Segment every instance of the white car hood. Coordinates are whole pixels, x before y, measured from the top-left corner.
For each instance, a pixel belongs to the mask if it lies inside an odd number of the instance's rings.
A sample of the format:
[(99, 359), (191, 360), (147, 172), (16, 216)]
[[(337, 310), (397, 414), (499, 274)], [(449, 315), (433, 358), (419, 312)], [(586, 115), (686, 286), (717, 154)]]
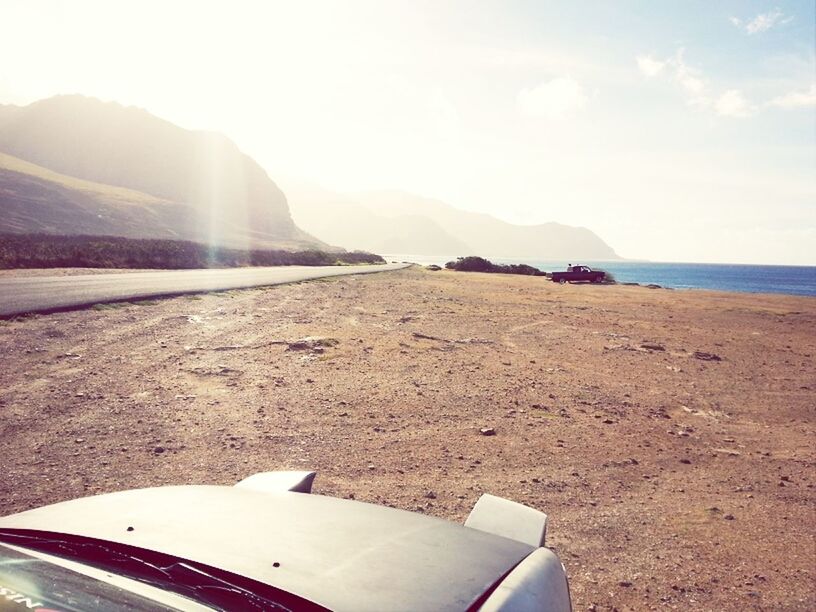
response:
[(0, 528), (48, 531), (107, 540), (156, 551), (223, 569), (285, 590), (333, 610), (450, 610), (463, 611), (473, 605), (514, 567), (535, 550), (533, 546), (438, 519), (404, 511), (349, 500), (292, 492), (269, 493), (234, 487), (204, 486), (178, 486), (127, 491), (68, 501), (0, 518)]

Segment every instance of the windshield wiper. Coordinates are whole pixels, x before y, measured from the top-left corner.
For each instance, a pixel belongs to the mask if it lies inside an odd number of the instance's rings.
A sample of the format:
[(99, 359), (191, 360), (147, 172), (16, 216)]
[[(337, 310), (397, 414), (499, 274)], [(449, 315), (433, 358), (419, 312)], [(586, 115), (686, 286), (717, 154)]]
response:
[(153, 551), (119, 543), (79, 536), (34, 530), (14, 529), (0, 529), (0, 541), (75, 561), (177, 593), (206, 605), (223, 610), (267, 610), (287, 612), (294, 610), (325, 611), (323, 607), (272, 586), (216, 568)]

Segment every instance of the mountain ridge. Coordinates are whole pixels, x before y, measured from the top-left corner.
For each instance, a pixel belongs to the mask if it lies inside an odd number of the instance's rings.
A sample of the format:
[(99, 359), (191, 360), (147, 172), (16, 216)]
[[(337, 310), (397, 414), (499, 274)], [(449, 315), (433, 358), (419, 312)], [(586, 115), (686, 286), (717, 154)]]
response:
[[(0, 106), (0, 152), (62, 175), (109, 186), (134, 190), (175, 204), (179, 211), (161, 237), (176, 236), (216, 245), (243, 248), (273, 248), (285, 245), (297, 248), (329, 248), (326, 244), (302, 231), (292, 221), (285, 195), (258, 164), (246, 155), (228, 137), (212, 132), (187, 130), (138, 108), (76, 95), (53, 97), (24, 106)], [(14, 176), (5, 171), (4, 207), (35, 206), (37, 201), (8, 186)], [(46, 188), (40, 172), (36, 180), (29, 177), (28, 187)], [(64, 181), (61, 187), (64, 203), (79, 206), (76, 198), (67, 197)], [(95, 234), (94, 228), (91, 223), (86, 229)], [(92, 203), (84, 199), (86, 208)]]
[[(332, 229), (341, 225), (340, 220), (354, 216), (359, 219), (361, 210), (373, 215), (377, 225), (403, 234), (399, 246), (393, 241), (379, 252), (406, 253), (418, 255), (471, 255), (476, 254), (492, 257), (549, 260), (616, 260), (621, 259), (613, 249), (588, 228), (571, 226), (555, 222), (532, 225), (519, 225), (506, 222), (486, 213), (472, 212), (456, 208), (438, 199), (424, 197), (397, 190), (383, 190), (345, 194), (338, 194), (309, 183), (284, 179), (281, 182), (288, 195), (293, 216), (306, 230), (320, 233), (334, 243), (342, 245), (350, 240), (359, 240), (368, 232), (361, 226), (336, 232)], [(406, 219), (410, 216), (436, 229), (438, 240), (432, 245), (407, 230)]]
[(487, 213), (476, 212), (459, 209), (438, 199), (419, 196), (402, 191), (390, 190), (379, 190), (355, 194), (356, 200), (383, 213), (400, 215), (407, 210), (421, 210), (448, 231), (456, 231), (456, 235), (478, 253), (495, 257), (553, 260), (563, 259), (606, 260), (621, 259), (613, 249), (588, 228), (563, 224), (555, 221), (531, 225), (523, 225), (506, 222)]

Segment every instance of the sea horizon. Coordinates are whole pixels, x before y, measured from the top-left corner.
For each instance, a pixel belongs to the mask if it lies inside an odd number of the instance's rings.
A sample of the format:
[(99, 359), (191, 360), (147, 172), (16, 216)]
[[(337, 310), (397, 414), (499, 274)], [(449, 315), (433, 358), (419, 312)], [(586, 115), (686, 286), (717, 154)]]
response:
[[(484, 256), (491, 262), (505, 264), (527, 264), (547, 272), (565, 270), (569, 264), (584, 265), (610, 272), (618, 283), (654, 284), (673, 289), (697, 289), (751, 293), (764, 293), (816, 297), (816, 266), (771, 264), (734, 264), (679, 262), (659, 262), (640, 260), (554, 260), (496, 257)], [(449, 261), (453, 261), (459, 256), (400, 254), (382, 254), (388, 260), (410, 261), (422, 265), (436, 264), (442, 266)]]

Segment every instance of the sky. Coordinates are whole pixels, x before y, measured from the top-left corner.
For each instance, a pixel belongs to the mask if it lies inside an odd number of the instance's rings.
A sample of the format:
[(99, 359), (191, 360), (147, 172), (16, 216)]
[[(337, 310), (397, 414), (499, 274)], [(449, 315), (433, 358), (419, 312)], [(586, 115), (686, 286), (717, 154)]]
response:
[(257, 1), (83, 1), (4, 0), (0, 6), (0, 103), (23, 104), (54, 95), (78, 93), (140, 107), (184, 127), (223, 132), (260, 163), (272, 177), (307, 179), (340, 193), (395, 188), (524, 225), (554, 221), (591, 228), (623, 257), (659, 261), (816, 264), (816, 10), (814, 2), (565, 0)]

